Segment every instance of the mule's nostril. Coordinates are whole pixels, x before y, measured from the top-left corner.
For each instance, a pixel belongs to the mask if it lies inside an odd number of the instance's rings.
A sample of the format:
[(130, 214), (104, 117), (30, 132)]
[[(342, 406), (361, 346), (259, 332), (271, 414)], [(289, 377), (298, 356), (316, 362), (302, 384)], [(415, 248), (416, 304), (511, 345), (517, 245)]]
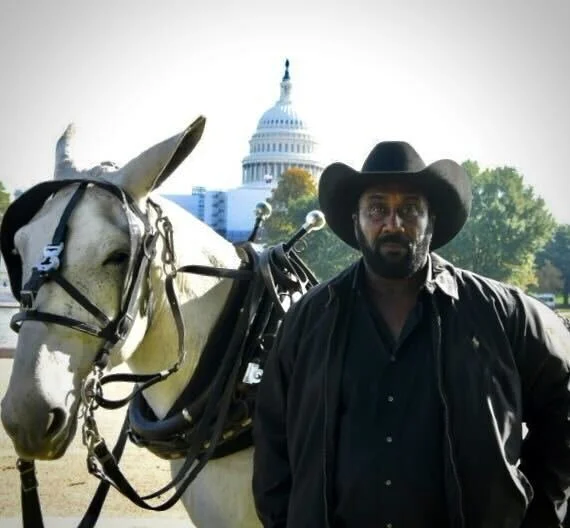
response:
[(45, 436), (50, 437), (54, 436), (60, 431), (63, 426), (65, 422), (65, 411), (60, 408), (55, 408), (50, 411), (48, 417), (48, 421), (46, 425), (46, 429)]

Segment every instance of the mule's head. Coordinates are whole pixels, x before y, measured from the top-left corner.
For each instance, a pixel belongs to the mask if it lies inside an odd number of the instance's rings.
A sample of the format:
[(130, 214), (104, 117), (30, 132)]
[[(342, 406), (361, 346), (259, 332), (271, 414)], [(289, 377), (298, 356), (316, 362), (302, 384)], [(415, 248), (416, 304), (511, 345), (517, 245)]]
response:
[[(55, 179), (33, 188), (11, 205), (2, 222), (2, 252), (9, 270), (13, 293), (22, 302), (24, 318), (21, 324), (10, 382), (2, 403), (1, 416), (4, 427), (12, 439), (19, 456), (25, 458), (52, 459), (62, 455), (73, 437), (76, 428), (81, 386), (103, 344), (108, 341), (104, 328), (110, 328), (124, 311), (127, 286), (136, 265), (136, 255), (141, 246), (141, 236), (145, 231), (147, 195), (165, 180), (192, 150), (202, 134), (205, 120), (200, 118), (181, 134), (152, 147), (121, 168), (107, 162), (89, 170), (76, 170), (71, 158), (69, 145), (72, 130), (68, 129), (57, 145)], [(146, 307), (148, 288), (144, 285), (134, 293), (134, 317), (128, 333), (118, 346), (110, 347), (112, 364), (122, 361), (137, 348), (146, 328)], [(50, 248), (55, 238), (63, 241), (63, 248)], [(84, 325), (90, 332), (81, 331), (78, 326)], [(45, 280), (46, 272), (55, 274)]]

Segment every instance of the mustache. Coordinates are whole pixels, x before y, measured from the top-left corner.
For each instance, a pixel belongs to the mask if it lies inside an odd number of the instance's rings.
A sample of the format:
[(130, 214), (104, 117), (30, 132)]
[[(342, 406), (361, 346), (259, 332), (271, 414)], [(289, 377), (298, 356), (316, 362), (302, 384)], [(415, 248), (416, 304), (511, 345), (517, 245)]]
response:
[(411, 248), (411, 240), (402, 234), (398, 234), (390, 234), (382, 236), (376, 239), (375, 244), (375, 249), (379, 249), (383, 244), (388, 243), (398, 244), (404, 246), (402, 247)]

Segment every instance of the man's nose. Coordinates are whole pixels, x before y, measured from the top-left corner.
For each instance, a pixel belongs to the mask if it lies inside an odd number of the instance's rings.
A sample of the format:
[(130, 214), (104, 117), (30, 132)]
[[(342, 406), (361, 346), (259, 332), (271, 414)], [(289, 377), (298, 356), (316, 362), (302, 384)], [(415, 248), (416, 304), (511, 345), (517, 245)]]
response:
[(401, 218), (396, 208), (391, 210), (386, 219), (385, 225), (384, 227), (386, 231), (393, 231), (395, 232), (403, 230), (403, 223)]

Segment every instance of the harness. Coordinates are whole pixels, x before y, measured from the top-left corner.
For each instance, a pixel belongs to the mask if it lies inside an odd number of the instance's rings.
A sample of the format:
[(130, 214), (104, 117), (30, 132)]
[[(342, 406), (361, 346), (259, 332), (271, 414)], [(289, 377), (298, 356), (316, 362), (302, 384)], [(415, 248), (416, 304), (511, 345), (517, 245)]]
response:
[[(2, 225), (1, 244), (14, 294), (20, 302), (22, 310), (12, 318), (11, 327), (17, 332), (23, 322), (31, 320), (63, 325), (103, 339), (103, 344), (97, 352), (91, 372), (83, 382), (81, 395), (84, 412), (83, 441), (87, 448), (88, 471), (102, 481), (79, 527), (86, 528), (95, 525), (110, 485), (140, 507), (153, 510), (164, 510), (174, 505), (209, 460), (227, 455), (252, 445), (251, 433), (256, 394), (266, 358), (285, 313), (290, 305), (318, 282), (295, 250), (294, 246), (308, 231), (322, 227), (322, 217), (313, 215), (289, 241), (264, 249), (253, 242), (266, 211), (261, 207), (250, 239), (236, 247), (243, 262), (238, 270), (192, 265), (176, 268), (171, 224), (158, 205), (149, 199), (146, 206), (157, 217), (153, 223), (128, 194), (112, 184), (81, 180), (65, 180), (39, 184), (23, 195), (8, 208)], [(65, 239), (69, 218), (89, 186), (96, 186), (108, 191), (120, 200), (128, 220), (131, 243), (131, 254), (118, 315), (112, 321), (59, 272), (64, 257)], [(181, 395), (164, 419), (157, 419), (142, 395), (142, 391), (176, 372), (184, 359), (184, 323), (174, 288), (174, 279), (178, 273), (191, 273), (231, 279), (235, 281), (226, 304), (203, 350), (195, 372)], [(104, 374), (111, 350), (126, 340), (138, 309), (143, 311), (146, 305), (144, 291), (151, 260), (155, 257), (157, 240), (161, 237), (164, 241), (163, 263), (166, 273), (165, 289), (178, 334), (178, 360), (164, 372), (147, 375), (121, 374)], [(14, 250), (14, 233), (27, 223), (51, 195), (67, 185), (77, 185), (41, 261), (33, 270), (30, 278), (21, 289), (21, 262)], [(141, 497), (123, 475), (118, 465), (127, 438), (165, 459), (186, 458), (183, 466), (170, 483), (154, 493)], [(38, 290), (48, 281), (54, 281), (98, 321), (97, 325), (33, 309)], [(17, 466), (20, 471), (24, 527), (43, 527), (35, 474), (34, 461), (19, 460)], [(98, 431), (94, 415), (97, 406), (112, 409), (130, 404), (121, 433), (112, 453)], [(114, 402), (103, 397), (103, 385), (112, 382), (131, 382), (137, 384), (132, 394)], [(171, 497), (157, 507), (146, 502), (176, 488)], [(231, 334), (229, 343), (223, 338)]]

